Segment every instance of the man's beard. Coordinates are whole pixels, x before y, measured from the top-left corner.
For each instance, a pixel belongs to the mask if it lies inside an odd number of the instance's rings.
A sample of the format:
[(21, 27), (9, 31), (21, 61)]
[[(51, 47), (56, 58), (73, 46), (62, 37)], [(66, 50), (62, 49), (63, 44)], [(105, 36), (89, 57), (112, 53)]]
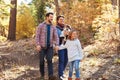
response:
[(48, 20), (49, 23), (52, 24), (52, 20)]

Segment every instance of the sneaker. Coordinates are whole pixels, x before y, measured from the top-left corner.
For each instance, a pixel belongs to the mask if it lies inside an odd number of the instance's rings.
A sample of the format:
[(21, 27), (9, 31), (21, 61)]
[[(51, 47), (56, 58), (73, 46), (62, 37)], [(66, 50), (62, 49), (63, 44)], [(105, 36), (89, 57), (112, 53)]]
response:
[(66, 76), (64, 73), (62, 77), (65, 78)]
[(59, 77), (60, 80), (64, 80), (64, 77), (62, 76)]

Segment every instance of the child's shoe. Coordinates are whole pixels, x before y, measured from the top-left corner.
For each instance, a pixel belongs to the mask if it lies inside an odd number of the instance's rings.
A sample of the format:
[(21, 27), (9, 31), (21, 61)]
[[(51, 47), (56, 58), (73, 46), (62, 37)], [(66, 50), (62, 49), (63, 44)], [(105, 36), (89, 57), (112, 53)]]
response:
[(80, 78), (76, 78), (75, 80), (80, 80)]
[(72, 80), (72, 78), (68, 78), (68, 80)]

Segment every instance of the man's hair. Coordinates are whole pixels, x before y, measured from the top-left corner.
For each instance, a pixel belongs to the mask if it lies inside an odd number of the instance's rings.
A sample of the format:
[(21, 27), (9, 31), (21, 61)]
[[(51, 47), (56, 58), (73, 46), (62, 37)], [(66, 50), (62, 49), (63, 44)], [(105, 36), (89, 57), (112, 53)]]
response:
[(59, 15), (58, 17), (57, 15), (57, 22), (61, 16), (63, 18), (65, 17), (63, 15)]
[(46, 17), (49, 17), (50, 13), (52, 15), (54, 14), (52, 12), (48, 12), (47, 14), (46, 12)]

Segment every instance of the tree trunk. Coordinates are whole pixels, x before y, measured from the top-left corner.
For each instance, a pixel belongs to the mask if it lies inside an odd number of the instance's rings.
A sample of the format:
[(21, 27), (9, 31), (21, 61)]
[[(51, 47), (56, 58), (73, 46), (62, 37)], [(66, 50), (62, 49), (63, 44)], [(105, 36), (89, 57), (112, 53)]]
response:
[(120, 0), (118, 0), (118, 5), (119, 13), (118, 11), (119, 15), (118, 13), (119, 17), (119, 36), (120, 34)]
[(113, 6), (117, 6), (117, 0), (111, 0), (112, 2), (112, 4)]
[[(119, 39), (120, 39), (120, 0), (118, 0), (118, 4), (119, 14), (118, 13), (119, 17)], [(120, 40), (119, 42), (119, 44), (117, 48), (117, 53), (120, 53)]]
[(70, 16), (70, 12), (71, 4), (72, 4), (71, 0), (66, 0), (67, 4), (67, 12), (66, 10), (67, 14), (66, 18), (68, 23), (70, 23), (70, 18), (69, 20)]
[(12, 41), (15, 40), (16, 40), (16, 21), (17, 7), (17, 0), (11, 0), (11, 4), (15, 7), (11, 7), (10, 14), (9, 28), (8, 36), (8, 40)]
[(59, 15), (60, 11), (58, 0), (54, 0), (56, 8), (56, 17)]

